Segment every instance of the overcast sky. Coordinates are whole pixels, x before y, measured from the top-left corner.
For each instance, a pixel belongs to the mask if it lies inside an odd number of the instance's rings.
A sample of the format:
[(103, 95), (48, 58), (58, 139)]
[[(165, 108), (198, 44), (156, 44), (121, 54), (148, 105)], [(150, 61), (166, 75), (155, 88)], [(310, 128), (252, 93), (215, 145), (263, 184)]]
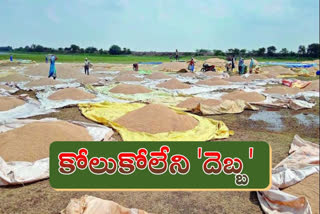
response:
[(70, 44), (76, 44), (82, 47), (94, 46), (98, 48), (108, 49), (113, 43), (132, 50), (155, 51), (174, 51), (176, 48), (181, 51), (193, 51), (200, 48), (209, 49), (219, 49), (238, 48), (255, 49), (275, 45), (278, 49), (285, 48), (296, 51), (300, 44), (306, 45), (319, 41), (319, 0), (199, 0), (53, 0), (0, 0), (0, 15), (1, 19), (0, 46), (9, 45), (16, 47), (37, 44), (55, 48), (70, 46)]

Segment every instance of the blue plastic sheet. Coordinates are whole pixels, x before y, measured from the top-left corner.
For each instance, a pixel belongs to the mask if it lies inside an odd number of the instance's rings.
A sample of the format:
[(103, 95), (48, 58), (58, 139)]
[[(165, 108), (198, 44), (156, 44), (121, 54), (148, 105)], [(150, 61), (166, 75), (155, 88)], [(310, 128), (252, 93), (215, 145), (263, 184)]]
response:
[(260, 65), (276, 65), (283, 66), (291, 68), (306, 68), (315, 67), (318, 65), (315, 63), (311, 64), (303, 63), (297, 63), (281, 62), (263, 62), (265, 63), (260, 63)]

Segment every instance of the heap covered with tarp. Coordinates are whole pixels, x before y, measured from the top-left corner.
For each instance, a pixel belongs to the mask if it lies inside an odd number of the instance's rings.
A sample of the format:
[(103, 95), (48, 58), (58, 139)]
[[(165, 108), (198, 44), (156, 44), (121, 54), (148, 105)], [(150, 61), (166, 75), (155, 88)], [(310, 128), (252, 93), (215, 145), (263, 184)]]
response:
[(187, 113), (177, 108), (169, 107), (157, 104), (127, 103), (114, 103), (105, 102), (99, 103), (79, 104), (79, 108), (84, 116), (94, 121), (111, 127), (118, 131), (124, 141), (205, 141), (213, 139), (219, 139), (228, 138), (233, 132), (229, 130), (227, 126), (223, 122), (210, 119)]

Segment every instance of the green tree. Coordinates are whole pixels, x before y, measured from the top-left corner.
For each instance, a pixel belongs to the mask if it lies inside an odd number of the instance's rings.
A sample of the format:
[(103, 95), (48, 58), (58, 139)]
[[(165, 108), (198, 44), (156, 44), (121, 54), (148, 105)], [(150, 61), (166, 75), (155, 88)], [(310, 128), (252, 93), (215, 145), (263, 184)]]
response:
[(93, 47), (88, 47), (85, 49), (85, 53), (96, 53), (98, 51), (97, 48)]
[(244, 57), (246, 54), (247, 50), (245, 49), (241, 49), (240, 51), (240, 55)]
[(213, 50), (213, 54), (216, 56), (225, 56), (225, 53), (221, 50)]
[(74, 44), (73, 43), (70, 47), (70, 52), (73, 53), (79, 53), (80, 51), (80, 47)]
[(122, 52), (120, 47), (116, 45), (112, 45), (109, 49), (109, 53), (112, 55), (120, 55)]
[(320, 56), (320, 44), (318, 43), (312, 43), (314, 44), (310, 44), (308, 47), (307, 52), (308, 56), (315, 58), (319, 58)]
[(306, 47), (304, 45), (300, 45), (298, 49), (298, 54), (301, 56), (305, 56), (306, 52)]
[(259, 48), (257, 52), (257, 55), (260, 56), (264, 56), (266, 51), (267, 50), (263, 47), (261, 48)]
[(279, 53), (281, 56), (288, 56), (289, 52), (287, 49), (288, 48), (282, 48)]
[(270, 56), (274, 56), (276, 52), (276, 50), (277, 50), (275, 46), (271, 46), (267, 48), (267, 55)]

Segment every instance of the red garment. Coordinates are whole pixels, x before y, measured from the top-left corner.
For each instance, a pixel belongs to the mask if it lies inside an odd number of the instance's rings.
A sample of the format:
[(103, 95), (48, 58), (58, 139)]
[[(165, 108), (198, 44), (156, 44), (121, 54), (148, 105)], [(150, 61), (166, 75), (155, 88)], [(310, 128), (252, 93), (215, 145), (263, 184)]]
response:
[(192, 65), (190, 66), (194, 65), (194, 60), (190, 60), (189, 63), (189, 65)]

